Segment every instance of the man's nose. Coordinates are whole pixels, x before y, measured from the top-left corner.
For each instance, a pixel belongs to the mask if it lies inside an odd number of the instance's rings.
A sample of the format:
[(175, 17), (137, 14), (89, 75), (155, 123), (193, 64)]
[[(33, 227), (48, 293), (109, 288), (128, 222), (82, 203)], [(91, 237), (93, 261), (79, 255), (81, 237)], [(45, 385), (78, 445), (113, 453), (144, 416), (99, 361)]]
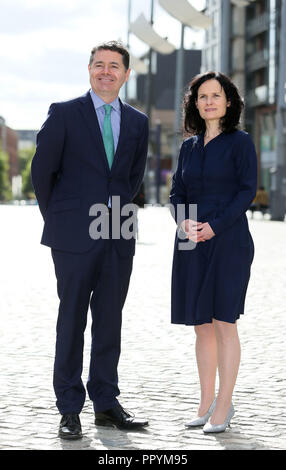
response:
[(109, 68), (107, 64), (105, 67), (104, 65), (103, 71), (105, 74), (109, 73)]

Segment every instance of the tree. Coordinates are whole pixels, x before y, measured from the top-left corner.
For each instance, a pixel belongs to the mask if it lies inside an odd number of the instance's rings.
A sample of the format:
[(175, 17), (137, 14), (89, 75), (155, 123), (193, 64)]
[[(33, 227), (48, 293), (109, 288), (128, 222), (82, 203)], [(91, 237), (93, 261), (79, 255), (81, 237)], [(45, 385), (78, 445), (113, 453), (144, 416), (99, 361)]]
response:
[(12, 195), (11, 186), (9, 178), (9, 157), (7, 153), (3, 151), (0, 146), (0, 201), (6, 201), (10, 199), (12, 199)]
[(29, 199), (34, 199), (35, 197), (34, 190), (32, 185), (31, 176), (31, 164), (35, 151), (35, 146), (26, 149), (22, 149), (19, 154), (20, 164), (22, 179), (22, 190), (23, 196)]

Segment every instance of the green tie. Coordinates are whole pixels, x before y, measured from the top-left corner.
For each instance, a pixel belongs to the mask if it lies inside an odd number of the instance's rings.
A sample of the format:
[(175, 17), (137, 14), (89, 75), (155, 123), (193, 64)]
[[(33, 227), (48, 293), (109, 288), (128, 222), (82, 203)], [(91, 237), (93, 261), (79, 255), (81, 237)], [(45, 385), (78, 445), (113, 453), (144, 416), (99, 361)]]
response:
[(111, 167), (113, 162), (114, 154), (114, 145), (112, 128), (111, 123), (111, 112), (112, 106), (107, 104), (105, 105), (104, 106), (105, 110), (105, 114), (103, 128), (103, 137), (104, 145), (109, 165), (110, 169)]

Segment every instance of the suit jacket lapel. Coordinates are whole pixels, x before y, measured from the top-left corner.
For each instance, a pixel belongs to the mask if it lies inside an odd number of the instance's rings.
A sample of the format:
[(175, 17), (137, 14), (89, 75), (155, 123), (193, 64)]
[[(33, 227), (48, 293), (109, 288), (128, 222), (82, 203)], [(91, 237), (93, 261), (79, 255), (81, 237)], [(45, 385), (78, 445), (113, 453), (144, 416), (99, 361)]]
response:
[(103, 160), (105, 166), (108, 171), (110, 171), (105, 151), (104, 145), (100, 128), (95, 109), (89, 92), (79, 99), (81, 103), (80, 110), (83, 116), (87, 126), (89, 129), (95, 145), (96, 151), (100, 156)]

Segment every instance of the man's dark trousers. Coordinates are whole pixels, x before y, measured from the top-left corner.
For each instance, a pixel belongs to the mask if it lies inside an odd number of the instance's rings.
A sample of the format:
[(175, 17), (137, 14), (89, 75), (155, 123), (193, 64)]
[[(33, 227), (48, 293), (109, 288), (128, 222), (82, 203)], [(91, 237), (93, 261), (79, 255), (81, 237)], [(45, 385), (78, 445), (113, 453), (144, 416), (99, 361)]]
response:
[(54, 387), (57, 399), (57, 406), (61, 414), (74, 413), (80, 414), (84, 403), (86, 393), (81, 377), (82, 371), (84, 340), (84, 332), (86, 325), (89, 306), (91, 311), (92, 319), (92, 340), (89, 375), (87, 385), (88, 394), (94, 405), (95, 411), (103, 411), (113, 407), (116, 403), (116, 397), (119, 393), (117, 369), (120, 353), (120, 345), (122, 310), (127, 293), (132, 267), (133, 256), (123, 257), (118, 255), (113, 240), (97, 240), (92, 250), (84, 254), (75, 254), (52, 250), (57, 280), (58, 293), (60, 300), (59, 313), (57, 325), (56, 355), (54, 369)]

